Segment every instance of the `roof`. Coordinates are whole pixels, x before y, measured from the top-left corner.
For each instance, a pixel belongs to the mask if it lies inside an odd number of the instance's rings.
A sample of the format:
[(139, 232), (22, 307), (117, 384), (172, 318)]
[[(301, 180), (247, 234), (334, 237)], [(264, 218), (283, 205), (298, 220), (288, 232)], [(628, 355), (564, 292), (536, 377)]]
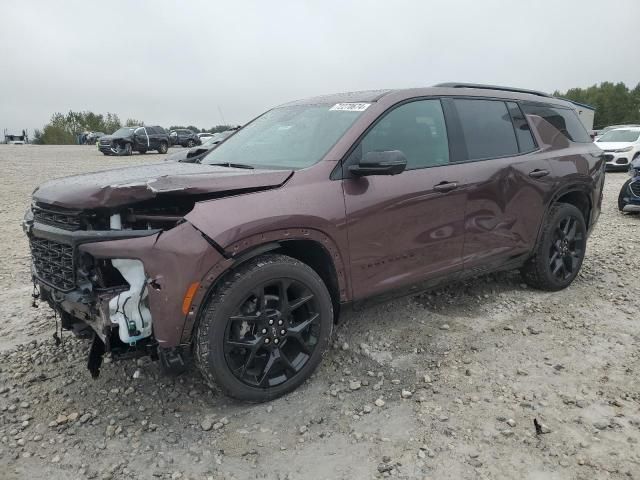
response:
[(556, 97), (569, 102), (575, 105), (588, 109), (595, 111), (596, 109), (596, 107), (586, 104), (581, 103), (568, 99), (560, 97)]
[(307, 98), (286, 103), (280, 106), (316, 105), (346, 103), (371, 103), (379, 101), (384, 97), (390, 96), (396, 99), (412, 98), (423, 96), (456, 96), (469, 96), (505, 98), (533, 102), (542, 102), (562, 105), (568, 108), (571, 102), (542, 92), (524, 89), (491, 85), (486, 85), (466, 83), (442, 83), (429, 87), (359, 91), (354, 92), (338, 93)]
[(366, 103), (375, 102), (385, 95), (391, 92), (392, 90), (387, 89), (385, 90), (373, 90), (349, 92), (331, 94), (312, 97), (298, 100), (286, 103), (280, 106), (310, 105), (319, 104), (353, 103)]

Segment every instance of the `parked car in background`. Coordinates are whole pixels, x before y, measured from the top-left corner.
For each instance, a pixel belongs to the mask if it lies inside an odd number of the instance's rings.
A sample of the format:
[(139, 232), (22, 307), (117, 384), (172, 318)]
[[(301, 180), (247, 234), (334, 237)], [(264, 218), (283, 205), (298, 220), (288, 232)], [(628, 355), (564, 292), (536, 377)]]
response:
[(105, 155), (130, 155), (135, 151), (143, 154), (151, 150), (156, 150), (162, 154), (167, 153), (169, 146), (169, 137), (164, 128), (157, 126), (136, 126), (132, 127), (122, 127), (111, 135), (102, 136), (98, 141), (98, 149)]
[(609, 131), (614, 129), (625, 128), (631, 128), (640, 127), (640, 124), (623, 124), (619, 125), (613, 125), (602, 128), (604, 129), (596, 130), (595, 132), (596, 134), (595, 141), (598, 141), (601, 136)]
[(640, 213), (640, 157), (638, 157), (629, 164), (629, 174), (630, 178), (623, 184), (619, 193), (618, 200), (618, 209), (623, 212), (636, 214)]
[(171, 154), (165, 159), (168, 161), (186, 161), (195, 162), (202, 156), (210, 151), (225, 139), (237, 130), (229, 130), (224, 132), (219, 132), (211, 135), (211, 137), (205, 139), (201, 145), (193, 147), (187, 150), (183, 149), (177, 152)]
[(628, 169), (631, 162), (640, 156), (640, 126), (636, 127), (627, 127), (610, 129), (596, 140), (595, 144), (605, 152), (606, 167), (608, 171), (623, 171)]
[(201, 143), (200, 139), (196, 133), (191, 130), (187, 129), (178, 129), (172, 130), (169, 134), (169, 138), (172, 145), (179, 145), (190, 148), (197, 145)]
[(167, 366), (184, 366), (184, 356), (191, 353), (205, 381), (242, 400), (267, 401), (291, 391), (308, 379), (322, 359), (342, 307), (401, 294), (412, 294), (446, 283), (498, 270), (520, 269), (526, 283), (541, 290), (556, 291), (570, 286), (581, 268), (589, 235), (600, 214), (605, 163), (570, 103), (542, 93), (493, 86), (445, 84), (430, 88), (357, 92), (299, 100), (267, 111), (231, 136), (197, 163), (165, 162), (49, 180), (34, 191), (23, 225), (31, 246), (32, 274), (42, 299), (59, 313), (63, 328), (93, 337), (88, 366), (94, 376), (99, 373), (104, 352), (117, 356), (153, 355)]
[(198, 138), (203, 142), (208, 139), (215, 135), (214, 133), (207, 132), (197, 133)]
[(91, 132), (87, 135), (86, 139), (86, 143), (89, 144), (93, 144), (97, 142), (100, 138), (106, 135), (104, 132)]

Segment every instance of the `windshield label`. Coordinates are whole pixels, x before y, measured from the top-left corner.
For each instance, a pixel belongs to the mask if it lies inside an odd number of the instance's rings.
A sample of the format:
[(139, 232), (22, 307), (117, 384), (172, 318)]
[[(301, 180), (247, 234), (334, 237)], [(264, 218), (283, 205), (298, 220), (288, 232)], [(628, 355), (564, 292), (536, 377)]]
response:
[(370, 103), (337, 103), (328, 110), (335, 111), (341, 111), (360, 112), (365, 111), (370, 105)]

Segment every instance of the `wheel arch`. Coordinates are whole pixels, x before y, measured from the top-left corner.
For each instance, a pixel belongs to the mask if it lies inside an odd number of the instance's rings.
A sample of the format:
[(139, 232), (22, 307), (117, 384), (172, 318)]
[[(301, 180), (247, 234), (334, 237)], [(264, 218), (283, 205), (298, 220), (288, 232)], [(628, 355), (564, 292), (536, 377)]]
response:
[(197, 306), (197, 314), (186, 320), (181, 339), (181, 344), (186, 345), (191, 343), (201, 317), (206, 310), (207, 304), (213, 293), (227, 275), (241, 265), (258, 256), (267, 253), (280, 253), (296, 259), (311, 267), (320, 277), (326, 285), (332, 300), (334, 312), (334, 321), (338, 321), (341, 303), (349, 301), (347, 277), (341, 255), (332, 240), (321, 232), (309, 229), (289, 229), (287, 230), (267, 233), (239, 241), (224, 250), (229, 252), (229, 257), (223, 262), (213, 267), (203, 279), (196, 295), (193, 299), (193, 304)]
[(591, 190), (588, 184), (572, 184), (558, 190), (551, 198), (547, 205), (541, 222), (539, 226), (534, 249), (541, 240), (544, 225), (549, 217), (549, 213), (552, 207), (558, 203), (567, 203), (575, 206), (582, 212), (588, 232), (591, 225), (591, 213), (593, 209), (592, 199), (590, 194)]

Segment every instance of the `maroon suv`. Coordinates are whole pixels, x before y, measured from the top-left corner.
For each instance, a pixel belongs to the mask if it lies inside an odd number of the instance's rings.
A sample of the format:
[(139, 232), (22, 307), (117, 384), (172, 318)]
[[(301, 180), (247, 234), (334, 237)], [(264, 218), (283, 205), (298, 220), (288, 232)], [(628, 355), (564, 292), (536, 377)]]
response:
[(165, 163), (112, 170), (49, 181), (36, 190), (24, 223), (33, 256), (33, 278), (42, 298), (61, 315), (63, 327), (93, 338), (88, 368), (97, 376), (105, 351), (116, 357), (150, 354), (168, 367), (180, 367), (187, 355), (192, 356), (205, 379), (241, 400), (264, 401), (291, 391), (309, 377), (322, 358), (341, 307), (378, 296), (414, 292), (482, 273), (519, 267), (527, 284), (545, 290), (565, 289), (577, 275), (583, 261), (588, 233), (599, 216), (605, 164), (570, 103), (538, 92), (464, 84), (445, 84), (430, 88), (371, 91), (324, 96), (290, 103), (265, 112), (196, 163)]

